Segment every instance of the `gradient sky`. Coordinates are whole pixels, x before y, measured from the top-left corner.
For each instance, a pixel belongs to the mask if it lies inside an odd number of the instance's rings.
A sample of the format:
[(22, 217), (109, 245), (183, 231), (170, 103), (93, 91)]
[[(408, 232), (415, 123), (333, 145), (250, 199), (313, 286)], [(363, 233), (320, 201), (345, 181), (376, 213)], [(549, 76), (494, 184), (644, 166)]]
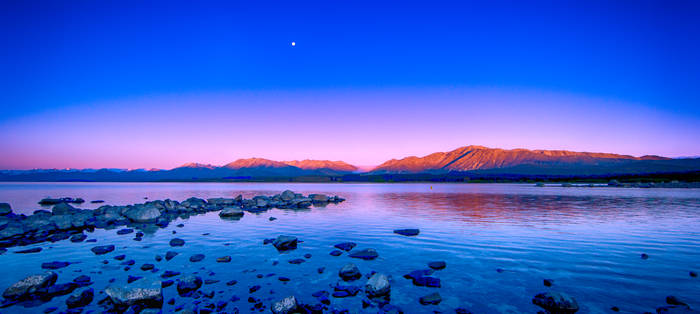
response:
[(505, 148), (558, 149), (622, 153), (635, 155), (700, 156), (700, 1), (557, 1), (388, 3), (327, 1), (321, 2), (245, 2), (39, 1), (0, 1), (0, 169), (59, 168), (171, 168), (186, 162), (223, 164), (239, 158), (256, 157), (285, 160), (304, 158), (342, 160), (359, 165), (376, 165), (388, 159), (444, 151), (471, 144)]

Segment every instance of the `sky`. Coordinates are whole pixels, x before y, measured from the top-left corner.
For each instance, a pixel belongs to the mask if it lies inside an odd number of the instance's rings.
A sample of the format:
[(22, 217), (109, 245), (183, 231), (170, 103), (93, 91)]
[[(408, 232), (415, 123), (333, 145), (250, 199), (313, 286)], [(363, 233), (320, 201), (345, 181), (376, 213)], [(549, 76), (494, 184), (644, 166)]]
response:
[(360, 166), (377, 165), (388, 159), (446, 151), (471, 144), (503, 148), (557, 149), (675, 157), (700, 155), (700, 1), (594, 1), (372, 2), (166, 1), (0, 1), (0, 169), (65, 168), (172, 168), (189, 161), (222, 165), (240, 158), (258, 157), (279, 160), (308, 159), (342, 160)]

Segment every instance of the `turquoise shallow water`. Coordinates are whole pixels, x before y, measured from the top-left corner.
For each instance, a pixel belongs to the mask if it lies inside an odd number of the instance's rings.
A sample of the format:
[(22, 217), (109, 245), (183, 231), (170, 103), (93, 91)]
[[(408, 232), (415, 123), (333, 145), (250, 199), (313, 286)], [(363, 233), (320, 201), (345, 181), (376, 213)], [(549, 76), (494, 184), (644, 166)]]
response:
[[(338, 280), (337, 271), (348, 262), (356, 263), (363, 274), (373, 270), (392, 276), (391, 302), (409, 313), (453, 312), (456, 307), (465, 307), (476, 313), (536, 313), (539, 309), (530, 302), (535, 294), (549, 290), (564, 292), (576, 298), (583, 313), (609, 313), (612, 306), (618, 306), (623, 313), (655, 312), (669, 294), (683, 297), (693, 308), (700, 308), (700, 278), (690, 278), (689, 271), (700, 272), (700, 189), (643, 189), (538, 187), (513, 184), (432, 184), (398, 184), (162, 183), (0, 183), (0, 202), (10, 202), (15, 212), (29, 214), (40, 207), (36, 202), (43, 197), (81, 197), (88, 201), (82, 208), (96, 208), (89, 200), (102, 199), (107, 204), (120, 205), (169, 198), (181, 201), (189, 197), (222, 197), (270, 195), (289, 189), (302, 193), (323, 193), (345, 197), (347, 202), (299, 211), (273, 209), (257, 215), (248, 213), (239, 221), (221, 220), (215, 212), (172, 222), (169, 227), (147, 234), (141, 242), (132, 241), (133, 235), (117, 235), (115, 230), (98, 230), (88, 234), (88, 239), (97, 239), (97, 243), (72, 243), (68, 241), (30, 245), (45, 248), (41, 253), (15, 254), (17, 247), (0, 256), (0, 290), (30, 274), (41, 272), (41, 262), (60, 261), (81, 262), (59, 270), (59, 283), (66, 282), (81, 274), (92, 276), (97, 301), (104, 296), (99, 293), (113, 277), (117, 284), (125, 283), (128, 274), (156, 278), (163, 270), (197, 273), (203, 278), (219, 279), (218, 283), (203, 286), (203, 291), (215, 291), (214, 302), (237, 296), (242, 300), (229, 303), (226, 310), (231, 312), (235, 306), (243, 313), (249, 312), (248, 295), (260, 298), (267, 304), (292, 294), (303, 302), (315, 303), (312, 293), (318, 290), (329, 290)], [(445, 260), (448, 268), (434, 273), (442, 282), (442, 288), (417, 287), (401, 276), (411, 271), (426, 268), (426, 262)], [(359, 248), (375, 248), (381, 256), (372, 261), (330, 256), (334, 243), (355, 241)], [(293, 235), (304, 241), (297, 250), (281, 254), (261, 241), (281, 234)], [(362, 312), (359, 296), (342, 299), (331, 298), (331, 307)], [(65, 310), (65, 295), (35, 308), (9, 307), (0, 312), (36, 312), (53, 305)], [(165, 300), (177, 298), (176, 305), (164, 305), (164, 312), (194, 300), (178, 297), (174, 287), (164, 288)], [(438, 305), (420, 305), (417, 298), (438, 291), (444, 300)], [(89, 249), (97, 244), (115, 244), (116, 252), (96, 257)], [(112, 256), (123, 254), (137, 263), (126, 272)], [(392, 233), (395, 228), (421, 228), (418, 237), (405, 237)], [(173, 260), (156, 262), (153, 257), (169, 250), (181, 252)], [(171, 248), (167, 242), (176, 236), (187, 241), (183, 248)], [(288, 260), (301, 257), (307, 252), (313, 256), (301, 265), (288, 264)], [(161, 272), (151, 273), (138, 269), (144, 263), (154, 263)], [(192, 264), (187, 258), (196, 253), (206, 254), (204, 261)], [(232, 263), (216, 263), (214, 258), (226, 255), (232, 256)], [(554, 279), (554, 287), (546, 288), (542, 282), (544, 278)], [(261, 284), (262, 289), (250, 294), (247, 287)], [(286, 285), (278, 281), (278, 275), (292, 278)], [(224, 283), (234, 278), (239, 281), (231, 288)], [(88, 309), (100, 311), (95, 301)], [(323, 274), (316, 273), (318, 267), (327, 267)], [(646, 261), (640, 258), (641, 252), (650, 255)], [(276, 274), (260, 279), (256, 275)]]

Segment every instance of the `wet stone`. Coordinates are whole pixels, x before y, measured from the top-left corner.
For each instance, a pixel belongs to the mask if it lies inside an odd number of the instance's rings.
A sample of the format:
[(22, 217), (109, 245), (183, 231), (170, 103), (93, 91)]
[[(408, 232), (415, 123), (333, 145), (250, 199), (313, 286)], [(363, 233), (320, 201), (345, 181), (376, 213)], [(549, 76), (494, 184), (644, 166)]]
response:
[(188, 276), (184, 276), (178, 280), (177, 289), (179, 295), (185, 297), (192, 295), (192, 293), (198, 290), (202, 286), (203, 282), (200, 277), (191, 275), (186, 275)]
[(228, 286), (232, 286), (236, 284), (237, 284), (237, 280), (231, 280), (227, 282), (226, 285)]
[(119, 235), (122, 235), (129, 234), (134, 232), (134, 229), (129, 228), (125, 228), (117, 231), (118, 236)]
[(297, 258), (299, 259), (292, 259), (288, 261), (291, 264), (300, 264), (305, 262), (307, 260), (303, 259)]
[(297, 248), (298, 239), (296, 237), (290, 236), (280, 235), (272, 242), (273, 246), (279, 251), (283, 251), (292, 250)]
[(183, 239), (177, 238), (175, 238), (170, 240), (169, 245), (173, 247), (179, 247), (184, 246), (185, 242)]
[(92, 248), (91, 251), (96, 255), (101, 255), (109, 253), (113, 251), (114, 251), (115, 247), (114, 245), (105, 245), (103, 246), (97, 246)]
[(179, 254), (179, 253), (172, 251), (167, 251), (165, 257), (166, 261), (170, 261), (173, 258)]
[(547, 292), (538, 294), (532, 299), (532, 303), (552, 313), (572, 314), (578, 311), (579, 307), (575, 299), (563, 293), (551, 292)]
[(215, 260), (219, 263), (227, 263), (231, 262), (231, 257), (229, 256), (222, 256), (224, 257), (220, 257)]
[(365, 260), (372, 260), (378, 257), (379, 256), (375, 249), (370, 248), (351, 252), (348, 256), (353, 258), (357, 258)]
[(120, 261), (125, 259), (126, 257), (127, 256), (122, 254), (120, 255), (114, 256), (115, 261), (116, 260), (120, 260)]
[(329, 253), (332, 256), (337, 256), (335, 257), (342, 255), (342, 251), (338, 250), (334, 250)]
[(192, 255), (189, 259), (190, 262), (199, 262), (203, 260), (204, 260), (205, 256), (204, 254), (194, 254), (196, 255)]
[(155, 268), (155, 266), (156, 265), (150, 264), (146, 263), (148, 264), (144, 264), (141, 266), (141, 270), (146, 271), (151, 270)]
[(82, 234), (76, 234), (70, 237), (70, 241), (76, 243), (84, 241), (87, 237), (87, 235), (80, 233)]
[(13, 253), (26, 254), (33, 253), (37, 253), (42, 251), (42, 248), (40, 247), (35, 247), (37, 248), (33, 248), (22, 250), (16, 251)]
[(161, 278), (169, 278), (180, 275), (180, 272), (166, 270), (161, 276)]
[(544, 286), (550, 287), (552, 286), (554, 281), (551, 279), (544, 279), (543, 282)]
[(350, 251), (355, 247), (356, 247), (357, 244), (353, 242), (344, 242), (336, 244), (335, 243), (334, 247), (341, 250), (349, 252)]
[(397, 229), (393, 231), (393, 232), (400, 235), (409, 236), (416, 236), (420, 233), (419, 229)]
[(445, 268), (446, 268), (446, 263), (443, 261), (434, 261), (434, 262), (427, 263), (429, 267), (436, 270), (441, 270)]
[(442, 300), (440, 294), (436, 292), (424, 296), (419, 299), (420, 304), (425, 305), (435, 305), (439, 304)]
[(75, 308), (82, 307), (86, 306), (91, 303), (94, 297), (94, 290), (91, 288), (83, 290), (80, 294), (74, 294), (67, 298), (66, 303), (68, 308)]
[(356, 265), (352, 263), (349, 263), (345, 265), (339, 270), (339, 275), (343, 280), (348, 281), (359, 279), (361, 276), (359, 269)]
[(127, 279), (127, 283), (131, 283), (135, 281), (144, 278), (140, 276), (133, 276), (129, 275)]
[(55, 262), (42, 263), (41, 268), (44, 269), (58, 269), (66, 267), (70, 265), (72, 263), (68, 262), (54, 261)]

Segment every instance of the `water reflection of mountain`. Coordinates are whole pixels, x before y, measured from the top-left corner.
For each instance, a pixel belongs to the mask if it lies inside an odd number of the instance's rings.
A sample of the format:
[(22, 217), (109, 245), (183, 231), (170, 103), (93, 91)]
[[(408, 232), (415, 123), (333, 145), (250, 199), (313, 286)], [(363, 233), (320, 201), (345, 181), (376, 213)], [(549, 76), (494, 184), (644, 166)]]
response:
[(634, 220), (663, 219), (667, 212), (687, 212), (687, 217), (697, 217), (691, 212), (700, 210), (700, 199), (696, 198), (683, 199), (660, 197), (638, 197), (554, 195), (474, 193), (393, 193), (373, 194), (373, 199), (377, 207), (382, 207), (397, 215), (442, 220), (451, 219), (472, 223), (482, 223), (559, 224), (564, 223), (568, 224), (621, 221), (630, 222)]

